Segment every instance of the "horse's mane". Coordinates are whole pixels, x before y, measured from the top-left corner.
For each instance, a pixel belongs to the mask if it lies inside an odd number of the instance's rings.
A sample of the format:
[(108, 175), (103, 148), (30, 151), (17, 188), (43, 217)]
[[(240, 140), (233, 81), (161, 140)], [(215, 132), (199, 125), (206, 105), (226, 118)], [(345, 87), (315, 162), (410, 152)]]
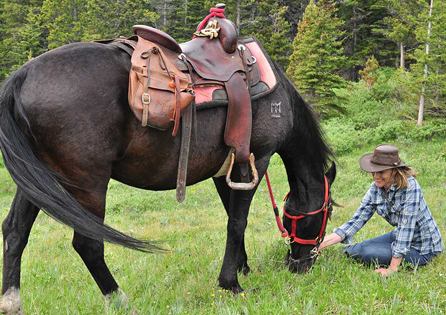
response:
[(318, 117), (312, 107), (302, 98), (294, 84), (285, 74), (281, 66), (275, 64), (279, 79), (284, 85), (288, 93), (291, 97), (291, 101), (294, 118), (293, 134), (290, 141), (296, 141), (298, 152), (294, 152), (297, 154), (304, 160), (306, 165), (308, 165), (319, 173), (323, 172), (323, 174), (328, 167), (330, 161), (334, 159), (334, 153), (327, 143), (322, 129), (321, 128)]

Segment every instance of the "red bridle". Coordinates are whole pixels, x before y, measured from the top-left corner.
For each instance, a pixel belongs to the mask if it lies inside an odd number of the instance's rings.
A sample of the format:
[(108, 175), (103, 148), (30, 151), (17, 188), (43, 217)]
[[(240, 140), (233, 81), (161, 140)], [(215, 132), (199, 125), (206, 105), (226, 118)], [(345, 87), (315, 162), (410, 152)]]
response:
[[(326, 176), (324, 174), (325, 188), (325, 195), (324, 202), (321, 208), (315, 211), (307, 213), (303, 213), (297, 216), (292, 216), (286, 212), (286, 204), (284, 205), (283, 212), (285, 216), (292, 220), (291, 230), (291, 234), (284, 228), (280, 219), (276, 204), (275, 203), (268, 174), (265, 174), (276, 218), (277, 225), (283, 236), (288, 244), (295, 242), (296, 243), (306, 245), (311, 245), (318, 246), (322, 240), (325, 234), (326, 225), (329, 212), (330, 192), (328, 181)], [(315, 239), (301, 239), (296, 236), (297, 225), (297, 221), (306, 217), (314, 215), (319, 213), (323, 211), (323, 222), (320, 231), (318, 235)], [(286, 202), (290, 193), (285, 196), (284, 201)], [(297, 212), (296, 210), (293, 211)]]

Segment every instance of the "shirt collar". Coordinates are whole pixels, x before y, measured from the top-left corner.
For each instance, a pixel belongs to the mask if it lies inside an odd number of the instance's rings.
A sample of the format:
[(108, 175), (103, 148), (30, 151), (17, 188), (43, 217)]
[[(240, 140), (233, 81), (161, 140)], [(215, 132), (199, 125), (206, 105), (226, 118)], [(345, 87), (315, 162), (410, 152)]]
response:
[[(389, 195), (389, 192), (392, 191), (396, 191), (397, 189), (397, 187), (395, 185), (395, 181), (392, 181), (392, 183), (388, 190), (386, 194)], [(375, 185), (375, 186), (377, 189), (379, 193), (379, 195), (384, 195), (385, 193), (384, 189), (382, 188), (380, 188)]]

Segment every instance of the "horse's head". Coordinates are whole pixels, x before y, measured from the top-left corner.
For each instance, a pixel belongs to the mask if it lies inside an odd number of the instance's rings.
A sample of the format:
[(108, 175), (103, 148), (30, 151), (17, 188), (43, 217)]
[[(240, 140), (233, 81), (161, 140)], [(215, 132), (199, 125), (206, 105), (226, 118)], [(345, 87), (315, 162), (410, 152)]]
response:
[(306, 183), (301, 183), (293, 192), (293, 187), (286, 199), (284, 209), (283, 224), (288, 233), (286, 240), (290, 245), (290, 249), (287, 253), (286, 260), (286, 264), (292, 272), (306, 273), (316, 260), (318, 253), (318, 246), (322, 242), (325, 232), (327, 221), (331, 214), (332, 210), (332, 203), (330, 187), (334, 180), (336, 175), (336, 168), (334, 162), (325, 175), (318, 180), (312, 178)]

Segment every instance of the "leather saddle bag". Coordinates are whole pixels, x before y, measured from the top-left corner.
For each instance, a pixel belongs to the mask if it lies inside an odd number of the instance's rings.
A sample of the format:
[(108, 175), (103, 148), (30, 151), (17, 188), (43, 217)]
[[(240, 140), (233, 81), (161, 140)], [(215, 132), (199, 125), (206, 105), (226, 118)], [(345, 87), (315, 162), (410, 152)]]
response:
[(179, 70), (170, 59), (166, 55), (161, 47), (154, 43), (146, 40), (138, 36), (138, 42), (132, 55), (131, 62), (132, 64), (130, 72), (128, 97), (130, 106), (136, 117), (142, 122), (142, 126), (148, 126), (162, 130), (168, 130), (174, 122), (173, 136), (176, 135), (181, 114), (194, 98), (193, 94), (191, 94), (191, 80), (189, 76)]

